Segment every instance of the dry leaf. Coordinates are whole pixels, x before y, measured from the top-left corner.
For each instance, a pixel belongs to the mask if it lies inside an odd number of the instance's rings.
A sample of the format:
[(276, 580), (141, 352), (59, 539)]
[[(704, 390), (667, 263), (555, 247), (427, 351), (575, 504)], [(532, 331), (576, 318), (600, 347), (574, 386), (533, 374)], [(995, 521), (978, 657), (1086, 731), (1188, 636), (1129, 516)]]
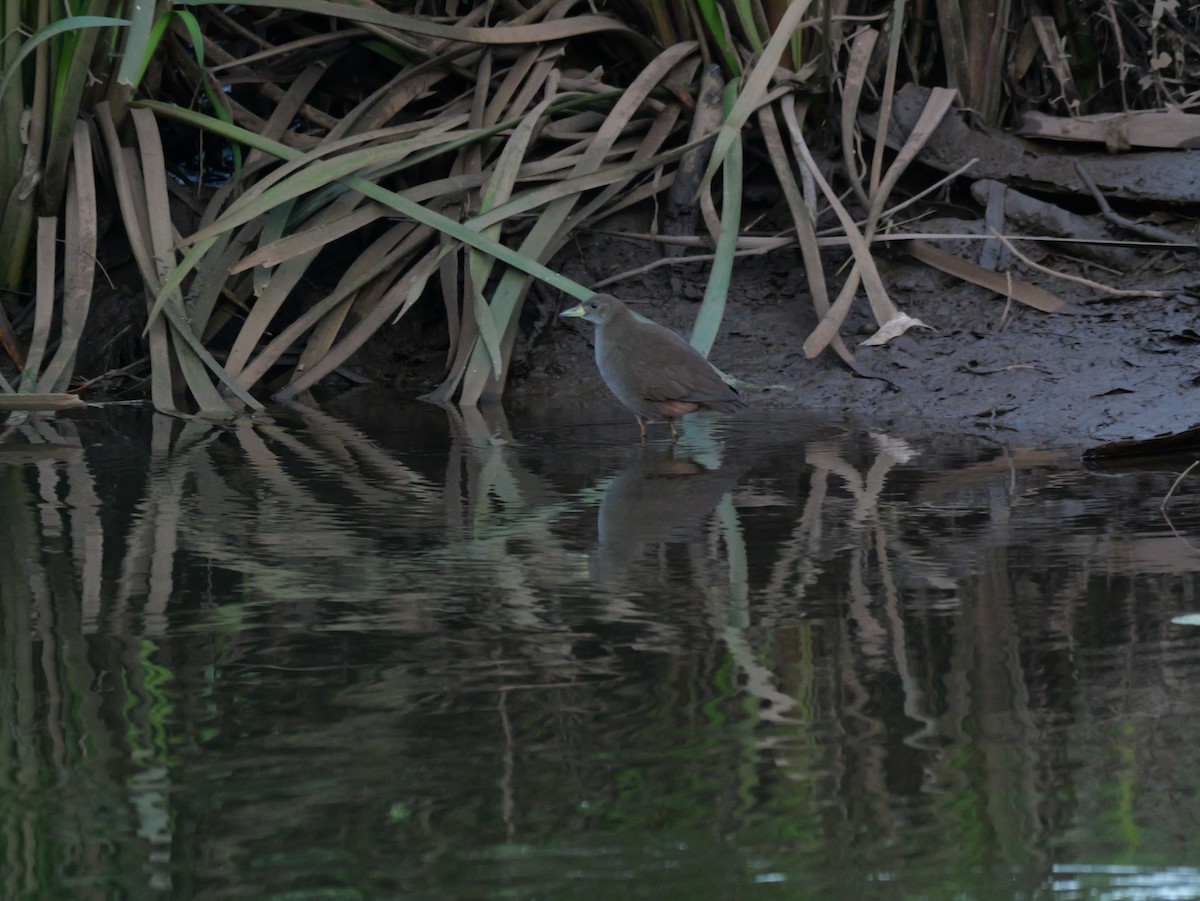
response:
[(913, 327), (932, 328), (923, 322), (904, 313), (901, 313), (881, 326), (873, 335), (861, 342), (862, 346), (880, 346), (901, 335)]

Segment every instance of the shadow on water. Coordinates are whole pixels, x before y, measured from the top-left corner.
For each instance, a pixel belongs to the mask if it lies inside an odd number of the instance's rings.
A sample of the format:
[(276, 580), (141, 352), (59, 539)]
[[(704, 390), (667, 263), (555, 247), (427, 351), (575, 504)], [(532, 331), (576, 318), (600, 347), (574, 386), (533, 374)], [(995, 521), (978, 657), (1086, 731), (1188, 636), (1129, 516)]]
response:
[(1177, 472), (1087, 473), (1070, 454), (940, 435), (918, 441), (829, 422), (755, 416), (688, 420), (678, 444), (637, 444), (633, 422), (561, 415), (527, 418), (395, 404), (371, 395), (324, 410), (297, 405), (259, 423), (217, 429), (121, 407), (58, 421), (31, 419), (0, 434), (0, 820), (4, 897), (614, 897), (736, 897), (755, 887), (787, 897), (1200, 897), (1197, 738), (1200, 632), (1171, 621), (1200, 609), (1197, 492), (1179, 487), (1169, 523), (1158, 508)]

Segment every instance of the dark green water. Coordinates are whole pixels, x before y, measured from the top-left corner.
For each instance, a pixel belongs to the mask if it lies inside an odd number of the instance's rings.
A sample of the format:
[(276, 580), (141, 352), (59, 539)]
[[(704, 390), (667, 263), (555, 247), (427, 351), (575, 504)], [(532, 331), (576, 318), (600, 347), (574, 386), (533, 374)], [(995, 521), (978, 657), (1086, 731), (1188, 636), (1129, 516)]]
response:
[(759, 415), (693, 423), (673, 451), (660, 439), (639, 450), (632, 420), (602, 411), (591, 425), (465, 415), (377, 400), (357, 407), (284, 411), (260, 426), (213, 430), (122, 407), (7, 430), (0, 441), (0, 874), (4, 898), (1019, 898), (1200, 898), (1200, 630), (1171, 620), (1200, 610), (1200, 483), (1185, 479), (1164, 516), (1158, 507), (1181, 468), (1089, 474), (1072, 453), (1006, 447), (998, 440), (900, 437), (839, 424)]

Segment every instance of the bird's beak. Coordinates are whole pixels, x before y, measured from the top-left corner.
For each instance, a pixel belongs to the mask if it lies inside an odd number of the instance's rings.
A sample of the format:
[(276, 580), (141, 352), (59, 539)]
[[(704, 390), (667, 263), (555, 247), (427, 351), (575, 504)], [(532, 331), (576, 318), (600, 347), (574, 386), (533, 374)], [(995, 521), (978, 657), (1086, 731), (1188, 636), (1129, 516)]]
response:
[(586, 312), (582, 304), (579, 304), (560, 313), (558, 317), (581, 318), (586, 316)]

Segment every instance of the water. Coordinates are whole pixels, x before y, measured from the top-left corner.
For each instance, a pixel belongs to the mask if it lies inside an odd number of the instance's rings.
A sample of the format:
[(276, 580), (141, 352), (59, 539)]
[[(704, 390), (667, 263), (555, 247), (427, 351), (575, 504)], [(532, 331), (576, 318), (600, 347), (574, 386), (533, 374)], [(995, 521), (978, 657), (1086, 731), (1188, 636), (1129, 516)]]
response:
[(632, 421), (613, 411), (550, 420), (453, 413), (372, 398), (355, 407), (278, 411), (272, 422), (218, 430), (120, 407), (8, 430), (0, 444), (0, 874), (5, 898), (957, 898), (1200, 898), (1200, 629), (1171, 621), (1200, 611), (1200, 476), (1183, 480), (1164, 515), (1159, 506), (1184, 464), (1117, 473), (1086, 472), (1074, 452), (1006, 447), (1000, 438), (904, 437), (836, 423), (764, 416), (693, 421), (673, 451), (660, 437), (641, 450)]

